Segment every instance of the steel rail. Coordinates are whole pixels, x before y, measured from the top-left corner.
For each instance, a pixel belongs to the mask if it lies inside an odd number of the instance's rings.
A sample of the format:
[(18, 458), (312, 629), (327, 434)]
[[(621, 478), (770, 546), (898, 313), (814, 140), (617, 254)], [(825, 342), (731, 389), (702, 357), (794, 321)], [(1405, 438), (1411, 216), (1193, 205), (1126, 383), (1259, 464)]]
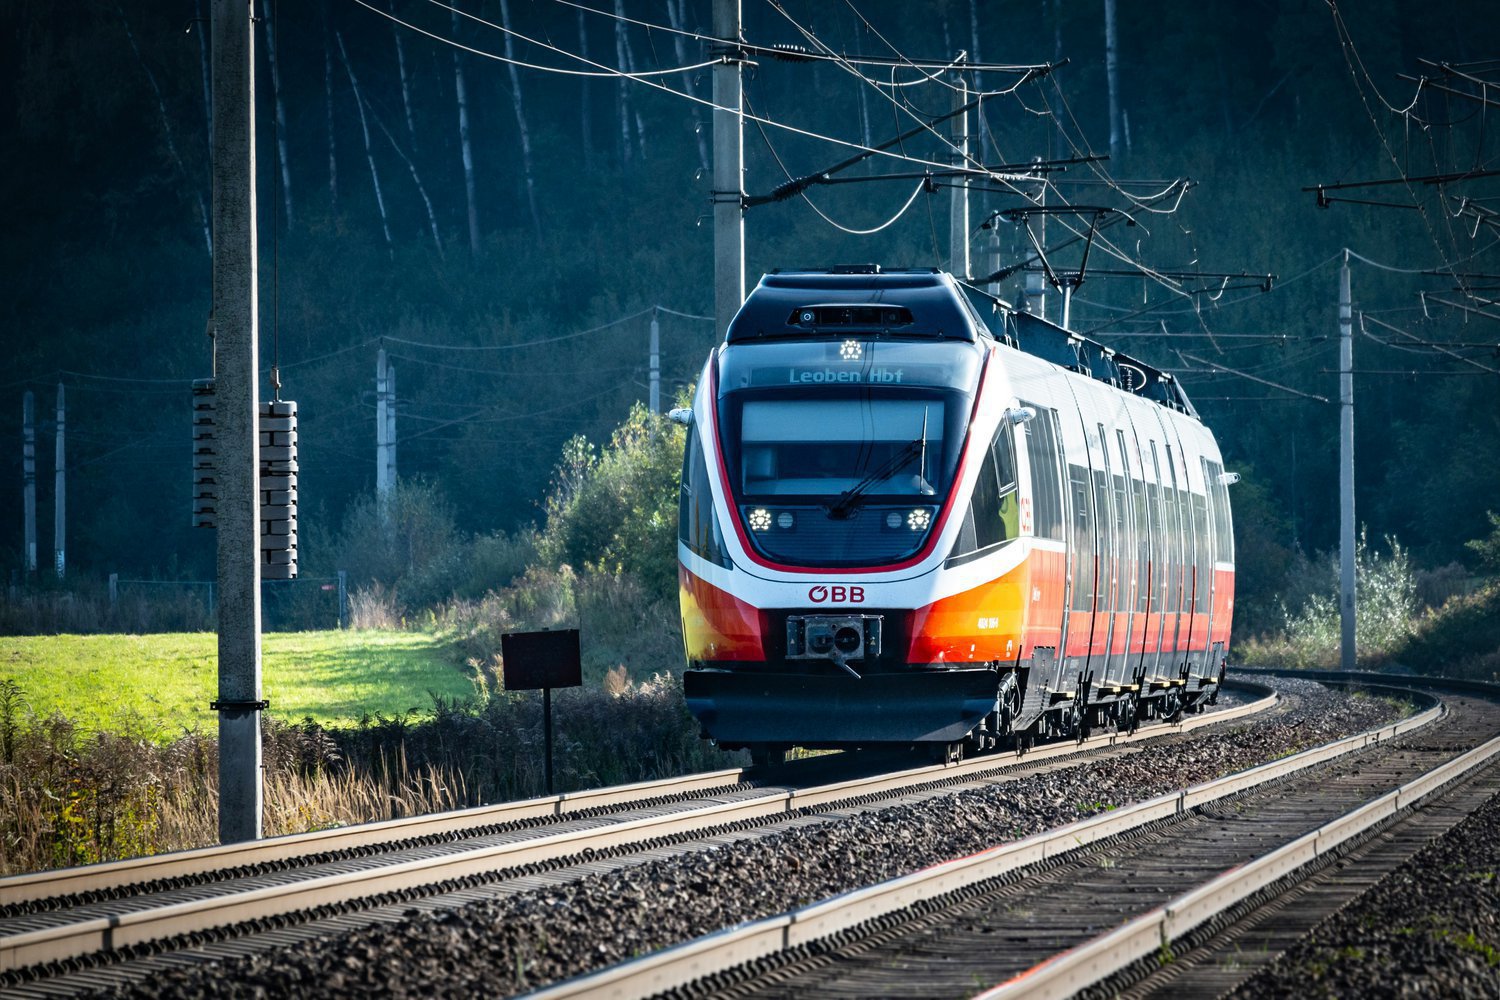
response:
[(1199, 806), (1389, 740), (1441, 719), (1448, 710), (1441, 704), (1393, 724), (1345, 738), (1232, 775), (1148, 800), (870, 887), (843, 894), (782, 915), (742, 924), (653, 954), (527, 994), (533, 1000), (565, 1000), (648, 996), (671, 991), (749, 963), (822, 941), (928, 900), (940, 898), (970, 885), (1160, 821), (1180, 817)]
[[(1006, 755), (982, 756), (955, 763), (937, 764), (805, 788), (748, 790), (746, 796), (729, 801), (715, 800), (670, 812), (613, 820), (600, 826), (549, 833), (463, 849), (440, 856), (382, 864), (359, 871), (297, 875), (282, 884), (233, 890), (216, 896), (165, 904), (0, 936), (0, 973), (135, 946), (168, 938), (449, 881), (577, 855), (586, 851), (626, 847), (659, 838), (692, 833), (743, 821), (782, 816), (928, 785), (982, 779), (1015, 766), (1155, 739), (1243, 718), (1270, 708), (1279, 700), (1272, 692), (1250, 703), (1138, 729), (1135, 734), (1103, 733), (1078, 743), (1056, 744), (1030, 750), (1020, 760)], [(263, 849), (290, 852), (301, 843), (313, 842), (317, 851), (328, 851), (336, 830), (281, 839), (282, 844), (262, 843)], [(512, 804), (516, 810), (534, 809), (549, 816), (569, 795)], [(412, 819), (370, 825), (385, 831), (418, 829), (420, 820)], [(203, 849), (180, 861), (223, 868), (210, 862), (216, 849)], [(254, 855), (255, 845), (233, 845), (228, 852), (241, 864)], [(606, 789), (593, 793), (573, 793), (574, 800), (591, 795), (593, 804), (624, 789)], [(435, 822), (457, 825), (476, 809), (434, 818)], [(129, 861), (106, 867), (138, 872), (152, 859), (142, 859), (136, 868)], [(90, 869), (59, 873), (66, 879)], [(660, 788), (655, 782), (625, 788)], [(363, 828), (350, 828), (350, 834), (369, 833)], [(715, 775), (742, 775), (739, 770)], [(1243, 685), (1270, 691), (1262, 685)]]
[(1035, 967), (1010, 980), (978, 995), (981, 1000), (1039, 1000), (1066, 997), (1104, 980), (1178, 940), (1272, 884), (1315, 862), (1361, 834), (1489, 762), (1500, 752), (1500, 737), (1496, 737), (1353, 811), (1270, 852), (1185, 893), (1168, 903)]

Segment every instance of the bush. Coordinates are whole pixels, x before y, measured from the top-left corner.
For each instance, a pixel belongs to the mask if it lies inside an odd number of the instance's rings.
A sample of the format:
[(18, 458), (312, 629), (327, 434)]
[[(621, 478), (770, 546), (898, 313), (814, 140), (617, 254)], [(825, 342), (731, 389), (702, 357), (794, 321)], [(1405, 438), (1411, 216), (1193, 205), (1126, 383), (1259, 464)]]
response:
[[(1325, 557), (1317, 561), (1299, 557), (1289, 578), (1283, 609), (1284, 630), (1281, 635), (1238, 643), (1237, 649), (1243, 662), (1311, 668), (1333, 668), (1341, 662), (1342, 625), (1340, 612), (1337, 557)], [(1394, 537), (1387, 537), (1388, 557), (1371, 547), (1363, 531), (1356, 543), (1356, 641), (1359, 661), (1368, 665), (1386, 660), (1413, 633), (1419, 609), (1416, 578), (1408, 553)]]
[(683, 429), (652, 413), (638, 402), (598, 456), (585, 438), (575, 437), (565, 447), (546, 503), (547, 523), (536, 550), (544, 565), (588, 568), (610, 574), (623, 572), (633, 575), (649, 592), (663, 600), (676, 594), (676, 522), (684, 439)]
[(1391, 660), (1422, 673), (1438, 674), (1482, 680), (1500, 680), (1500, 583), (1489, 583), (1476, 592), (1453, 597), (1441, 607), (1430, 612), (1419, 621), (1414, 631), (1390, 656)]

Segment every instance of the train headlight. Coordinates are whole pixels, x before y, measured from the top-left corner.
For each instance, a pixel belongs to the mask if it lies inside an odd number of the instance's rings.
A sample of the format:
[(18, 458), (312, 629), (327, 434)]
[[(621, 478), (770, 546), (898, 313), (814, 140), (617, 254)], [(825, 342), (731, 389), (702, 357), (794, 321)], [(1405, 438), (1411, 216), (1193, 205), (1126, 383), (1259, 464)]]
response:
[(908, 513), (906, 520), (908, 528), (914, 531), (924, 531), (931, 525), (931, 512), (925, 508), (915, 508)]
[(748, 513), (748, 523), (752, 531), (764, 532), (770, 529), (772, 522), (771, 512), (764, 508), (755, 508)]
[(888, 529), (899, 529), (902, 524), (902, 516), (899, 512), (891, 511), (885, 517), (885, 523)]
[(785, 530), (789, 530), (793, 528), (795, 524), (795, 517), (791, 512), (783, 511), (778, 514), (776, 518), (776, 523), (779, 528)]
[(863, 350), (862, 344), (856, 340), (850, 339), (843, 341), (840, 347), (840, 357), (844, 360), (858, 360), (862, 358)]

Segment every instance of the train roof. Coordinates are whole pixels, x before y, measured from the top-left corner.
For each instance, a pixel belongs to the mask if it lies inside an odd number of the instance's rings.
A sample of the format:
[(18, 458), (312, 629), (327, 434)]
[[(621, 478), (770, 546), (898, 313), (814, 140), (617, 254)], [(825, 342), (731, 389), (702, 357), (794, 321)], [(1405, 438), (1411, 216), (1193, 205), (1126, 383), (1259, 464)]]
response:
[(935, 269), (882, 269), (879, 265), (865, 264), (816, 269), (776, 270), (764, 276), (728, 326), (726, 344), (783, 340), (823, 340), (861, 334), (913, 340), (997, 341), (1050, 363), (1197, 418), (1197, 413), (1177, 380), (1167, 372), (1015, 307), (981, 290), (960, 284), (951, 274)]

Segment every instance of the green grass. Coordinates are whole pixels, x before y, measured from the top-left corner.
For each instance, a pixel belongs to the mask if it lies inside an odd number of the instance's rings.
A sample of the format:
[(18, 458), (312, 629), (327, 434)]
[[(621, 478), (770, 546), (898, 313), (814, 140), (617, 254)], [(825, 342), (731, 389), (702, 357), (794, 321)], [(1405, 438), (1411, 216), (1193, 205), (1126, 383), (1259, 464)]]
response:
[[(18, 683), (27, 709), (39, 716), (60, 713), (89, 729), (136, 732), (167, 739), (185, 730), (217, 731), (216, 715), (207, 706), (217, 695), (215, 634), (209, 633), (172, 633), (149, 635), (77, 635), (0, 637), (0, 679)], [(448, 643), (423, 633), (384, 631), (321, 631), (264, 635), (262, 691), (274, 716), (295, 721), (307, 716), (325, 724), (353, 724), (366, 714), (389, 716), (432, 707), (432, 692), (449, 698), (473, 695), (469, 672)]]

